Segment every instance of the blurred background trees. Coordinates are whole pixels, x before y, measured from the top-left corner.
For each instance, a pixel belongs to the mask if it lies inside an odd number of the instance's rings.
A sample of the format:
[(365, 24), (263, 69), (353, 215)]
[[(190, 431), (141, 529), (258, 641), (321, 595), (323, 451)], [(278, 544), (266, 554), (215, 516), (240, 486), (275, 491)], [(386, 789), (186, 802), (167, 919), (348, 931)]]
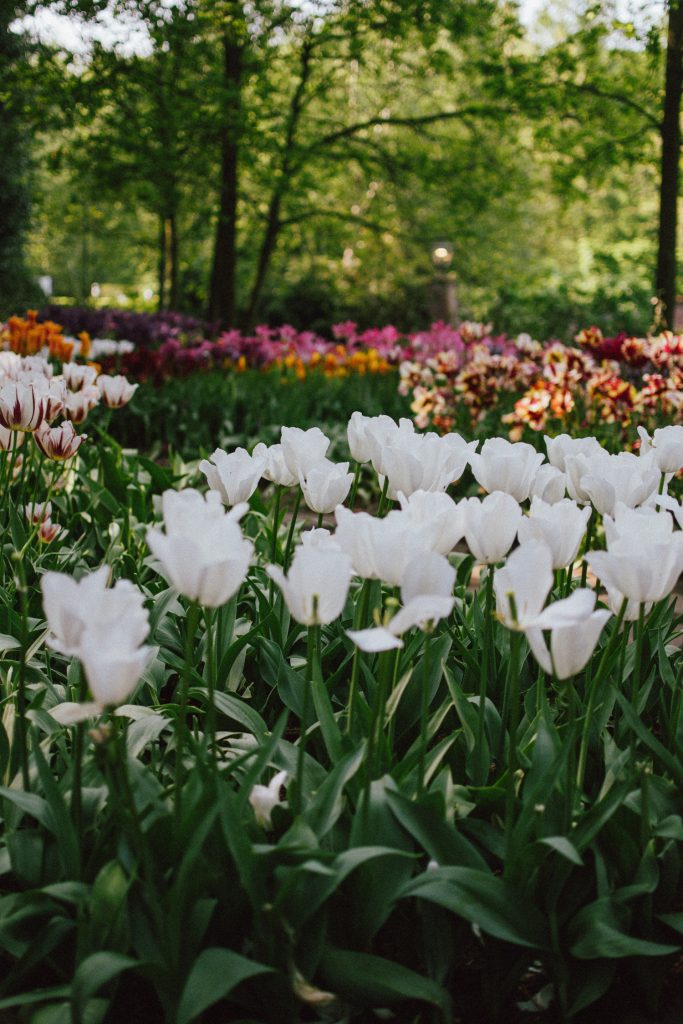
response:
[[(0, 255), (10, 253), (13, 271), (52, 276), (54, 293), (64, 299), (178, 309), (243, 327), (265, 320), (321, 329), (342, 318), (409, 328), (426, 324), (431, 242), (450, 239), (463, 315), (494, 320), (496, 328), (565, 336), (590, 320), (610, 329), (643, 329), (650, 323), (663, 232), (672, 258), (671, 219), (659, 220), (667, 28), (670, 4), (646, 5), (627, 18), (620, 3), (549, 4), (529, 32), (515, 3), (429, 0), (176, 0), (56, 0), (38, 5), (66, 13), (82, 36), (104, 7), (135, 27), (136, 45), (105, 36), (75, 52), (24, 22), (0, 20), (0, 40), (13, 54), (0, 65), (1, 132), (11, 140), (10, 178), (22, 196), (0, 220)], [(22, 305), (9, 275), (0, 299), (4, 312)], [(10, 73), (16, 110), (14, 128), (5, 108)]]

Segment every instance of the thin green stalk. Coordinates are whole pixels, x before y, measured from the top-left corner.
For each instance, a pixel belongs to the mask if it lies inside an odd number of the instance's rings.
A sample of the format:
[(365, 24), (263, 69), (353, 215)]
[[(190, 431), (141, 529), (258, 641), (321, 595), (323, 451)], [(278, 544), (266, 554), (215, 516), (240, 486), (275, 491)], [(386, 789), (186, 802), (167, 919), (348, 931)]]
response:
[(216, 719), (215, 692), (217, 684), (216, 617), (212, 608), (204, 608), (204, 615), (206, 634), (206, 672), (208, 696), (208, 702), (206, 723), (207, 745), (212, 763), (216, 766), (217, 762), (216, 739)]
[(516, 773), (518, 764), (518, 752), (517, 748), (520, 713), (520, 654), (522, 635), (519, 631), (514, 631), (511, 636), (509, 669), (508, 676), (509, 703), (508, 748), (508, 768), (506, 792), (505, 819), (505, 864), (507, 870), (511, 864), (514, 814)]
[(318, 513), (317, 524), (317, 528), (319, 529), (323, 527), (323, 523), (324, 517), (323, 513)]
[(485, 583), (484, 637), (480, 666), (478, 719), (477, 730), (477, 759), (475, 785), (484, 785), (488, 776), (488, 763), (490, 758), (484, 756), (487, 688), (490, 668), (493, 640), (493, 597), (494, 565), (488, 567)]
[[(83, 831), (82, 820), (82, 769), (83, 747), (85, 728), (85, 723), (81, 722), (74, 726), (72, 748), (73, 770), (73, 778), (71, 794), (71, 813), (76, 833), (80, 837)], [(78, 684), (76, 690), (76, 699), (78, 703), (84, 703), (87, 693), (87, 684), (83, 668), (79, 661), (78, 666)]]
[(283, 567), (286, 574), (289, 565), (297, 517), (302, 497), (302, 492), (298, 488), (292, 513), (290, 525), (287, 537), (284, 557), (283, 562)]
[(310, 715), (310, 699), (314, 662), (316, 651), (316, 634), (319, 630), (319, 626), (308, 626), (306, 670), (300, 728), (300, 732), (297, 761), (297, 775), (294, 812), (295, 816), (300, 815), (302, 810), (304, 785), (305, 759), (308, 723)]
[(588, 569), (588, 564), (586, 560), (586, 555), (590, 548), (593, 540), (594, 526), (594, 514), (592, 514), (588, 521), (587, 529), (584, 547), (583, 560), (581, 576), (581, 587), (584, 588), (586, 584)]
[[(639, 606), (639, 611), (635, 633), (636, 639), (632, 683), (632, 690), (631, 701), (633, 709), (637, 714), (637, 709), (640, 687), (642, 671), (642, 656), (644, 632), (645, 609), (645, 605), (641, 602)], [(632, 752), (635, 750), (636, 742), (636, 736), (632, 732), (630, 745)]]
[[(355, 646), (352, 661), (352, 668), (347, 708), (346, 734), (350, 735), (352, 731), (357, 695), (357, 690), (359, 670), (359, 648)], [(361, 586), (360, 600), (356, 606), (354, 617), (354, 630), (363, 629), (366, 623), (370, 592), (371, 580), (365, 579)]]
[(282, 485), (277, 484), (275, 488), (274, 509), (273, 514), (270, 559), (272, 564), (276, 564), (280, 509), (282, 490)]
[(15, 584), (20, 601), (20, 657), (16, 698), (16, 733), (19, 763), (21, 770), (23, 789), (28, 792), (30, 787), (28, 748), (27, 742), (28, 736), (26, 714), (27, 705), (26, 692), (26, 661), (29, 642), (28, 611), (28, 591), (25, 572), (24, 561), (16, 551), (13, 556), (16, 569)]
[(375, 703), (366, 752), (366, 758), (364, 788), (362, 798), (362, 835), (367, 839), (367, 829), (371, 786), (373, 775), (377, 737), (377, 724), (380, 719), (380, 713), (386, 698), (382, 695), (386, 692), (387, 678), (390, 668), (390, 652), (382, 652), (379, 656), (379, 678), (375, 698)]
[(187, 715), (190, 679), (192, 674), (195, 634), (201, 611), (200, 607), (196, 602), (192, 602), (188, 609), (185, 622), (186, 628), (184, 663), (181, 679), (180, 704), (176, 721), (176, 750), (174, 795), (176, 823), (179, 823), (181, 815), (181, 803), (183, 760), (184, 749), (188, 738)]
[(428, 727), (430, 676), (430, 636), (427, 632), (425, 636), (425, 646), (423, 660), (423, 677), (421, 691), (420, 741), (418, 767), (418, 785), (417, 794), (419, 798), (424, 791), (425, 777), (425, 769), (428, 740)]
[(378, 506), (378, 518), (383, 517), (385, 510), (385, 506), (387, 503), (387, 497), (389, 482), (388, 477), (385, 478)]
[(356, 499), (362, 466), (360, 462), (356, 462), (349, 502), (349, 509), (354, 510)]
[[(578, 796), (581, 798), (586, 767), (588, 747), (593, 718), (596, 694), (607, 664), (617, 642), (629, 599), (624, 598), (615, 622), (613, 631), (601, 657), (597, 670), (590, 684), (584, 718), (580, 745), (576, 779)], [(621, 685), (621, 679), (618, 679), (617, 685)]]

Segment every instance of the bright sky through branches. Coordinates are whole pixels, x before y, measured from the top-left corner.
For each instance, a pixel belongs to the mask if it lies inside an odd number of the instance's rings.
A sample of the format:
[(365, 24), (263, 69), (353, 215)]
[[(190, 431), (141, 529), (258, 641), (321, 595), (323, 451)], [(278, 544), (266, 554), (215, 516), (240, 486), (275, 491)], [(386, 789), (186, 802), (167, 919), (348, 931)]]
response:
[[(149, 41), (145, 27), (134, 17), (116, 17), (107, 11), (101, 14), (95, 23), (87, 24), (73, 16), (61, 15), (52, 10), (43, 9), (34, 16), (24, 18), (17, 24), (25, 27), (45, 42), (54, 43), (73, 53), (86, 55), (91, 40), (97, 40), (107, 47), (120, 47), (122, 52), (145, 54), (149, 49)], [(551, 0), (518, 0), (520, 20), (534, 38), (543, 45), (543, 40), (547, 38), (547, 31), (538, 25), (538, 19), (547, 9), (561, 23), (571, 18), (575, 10), (568, 4)], [(664, 3), (649, 4), (647, 13), (643, 5), (633, 0), (614, 0), (613, 6), (614, 18), (626, 22), (632, 21), (642, 30), (649, 24), (663, 16)], [(622, 36), (619, 44), (625, 43)], [(168, 0), (169, 6), (174, 1)]]

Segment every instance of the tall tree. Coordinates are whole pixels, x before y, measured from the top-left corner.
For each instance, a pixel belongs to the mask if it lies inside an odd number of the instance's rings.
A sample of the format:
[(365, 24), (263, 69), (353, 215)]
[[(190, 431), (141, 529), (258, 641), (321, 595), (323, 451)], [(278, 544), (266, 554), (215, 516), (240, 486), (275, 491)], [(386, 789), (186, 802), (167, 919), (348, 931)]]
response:
[(669, 0), (668, 12), (665, 83), (663, 111), (661, 123), (661, 157), (659, 223), (657, 264), (656, 273), (656, 293), (662, 301), (664, 318), (668, 326), (672, 329), (674, 322), (677, 287), (677, 241), (681, 135), (680, 122), (683, 85), (683, 0)]

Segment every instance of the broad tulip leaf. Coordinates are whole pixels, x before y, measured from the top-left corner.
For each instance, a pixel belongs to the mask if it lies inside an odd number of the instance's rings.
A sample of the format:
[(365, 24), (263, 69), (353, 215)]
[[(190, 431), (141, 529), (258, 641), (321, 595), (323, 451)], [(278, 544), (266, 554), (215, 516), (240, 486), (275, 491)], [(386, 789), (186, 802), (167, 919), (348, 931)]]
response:
[(443, 1008), (448, 1004), (448, 996), (444, 989), (433, 981), (395, 962), (376, 956), (359, 952), (328, 948), (324, 954), (320, 966), (323, 987), (332, 991), (354, 1004), (369, 1007), (380, 1007), (406, 999), (415, 999)]
[[(218, 710), (228, 717), (242, 725), (260, 741), (264, 740), (268, 732), (268, 727), (260, 715), (246, 702), (230, 694), (217, 691), (214, 694), (214, 702)], [(194, 688), (192, 693), (199, 693), (208, 700), (208, 691), (203, 688)]]
[(272, 968), (252, 961), (228, 949), (211, 947), (204, 950), (199, 956), (192, 967), (180, 1000), (176, 1024), (189, 1024), (200, 1016), (206, 1009), (227, 996), (237, 985), (251, 977), (271, 972)]
[(548, 846), (570, 862), (579, 866), (583, 866), (583, 860), (579, 852), (573, 844), (567, 839), (561, 836), (551, 836), (539, 840), (540, 844)]
[(140, 961), (119, 953), (104, 951), (100, 951), (89, 956), (79, 964), (74, 975), (71, 988), (71, 999), (74, 1020), (80, 1020), (86, 1003), (93, 996), (107, 983), (128, 969), (139, 965)]
[(629, 935), (627, 931), (630, 923), (630, 915), (628, 908), (612, 899), (606, 898), (595, 901), (582, 908), (571, 921), (569, 927), (569, 936), (576, 938), (570, 948), (571, 954), (579, 959), (618, 958), (633, 956), (664, 956), (678, 951), (681, 946), (661, 944)]
[(452, 825), (448, 823), (430, 807), (410, 801), (400, 793), (387, 790), (387, 800), (398, 821), (425, 851), (432, 858), (440, 865), (461, 865), (482, 870), (486, 870), (486, 863), (472, 844)]
[(509, 943), (526, 947), (544, 949), (548, 947), (548, 937), (546, 924), (540, 912), (521, 894), (512, 889), (500, 878), (485, 871), (464, 867), (443, 867), (428, 870), (405, 886), (400, 897), (417, 897), (437, 904), (478, 926), (486, 933)]

